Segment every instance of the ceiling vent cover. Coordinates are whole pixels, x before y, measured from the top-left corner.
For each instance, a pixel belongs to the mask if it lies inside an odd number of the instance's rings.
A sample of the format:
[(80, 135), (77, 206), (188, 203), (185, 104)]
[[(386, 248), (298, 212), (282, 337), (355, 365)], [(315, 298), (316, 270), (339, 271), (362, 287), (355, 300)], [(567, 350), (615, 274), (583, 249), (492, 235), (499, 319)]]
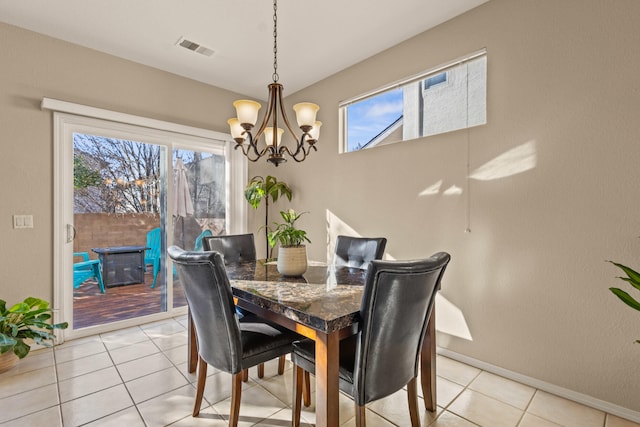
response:
[(211, 49), (201, 45), (201, 44), (191, 41), (183, 37), (181, 37), (176, 44), (176, 45), (187, 49), (206, 56), (209, 57), (213, 55), (214, 51)]

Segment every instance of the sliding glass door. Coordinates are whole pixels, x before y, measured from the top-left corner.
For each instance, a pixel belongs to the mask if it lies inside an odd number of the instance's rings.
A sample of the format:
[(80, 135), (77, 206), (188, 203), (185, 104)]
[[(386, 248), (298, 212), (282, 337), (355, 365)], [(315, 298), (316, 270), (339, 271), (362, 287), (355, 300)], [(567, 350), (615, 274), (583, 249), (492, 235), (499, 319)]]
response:
[(55, 295), (59, 296), (64, 320), (71, 324), (65, 337), (75, 337), (163, 318), (184, 312), (186, 304), (178, 278), (166, 255), (166, 247), (174, 244), (189, 250), (200, 250), (203, 236), (244, 231), (244, 211), (231, 215), (239, 205), (233, 194), (242, 194), (241, 186), (246, 180), (246, 164), (243, 159), (233, 158), (229, 143), (222, 140), (156, 130), (102, 120), (56, 113), (56, 140), (60, 151), (56, 159), (56, 214), (56, 245), (60, 250), (54, 262), (61, 269), (57, 274)]

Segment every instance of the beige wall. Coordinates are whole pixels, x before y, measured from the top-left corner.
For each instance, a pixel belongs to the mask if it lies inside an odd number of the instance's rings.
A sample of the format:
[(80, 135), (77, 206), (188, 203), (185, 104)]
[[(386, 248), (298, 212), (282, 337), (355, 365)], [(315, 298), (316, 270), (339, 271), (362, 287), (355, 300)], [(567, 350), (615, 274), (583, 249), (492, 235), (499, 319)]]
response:
[[(291, 96), (287, 103), (309, 98), (321, 105), (322, 134), (318, 152), (302, 164), (251, 165), (250, 174), (274, 174), (290, 183), (296, 194), (291, 206), (311, 212), (300, 221), (311, 232), (310, 258), (325, 259), (328, 223), (340, 220), (362, 235), (388, 236), (388, 255), (397, 258), (417, 258), (445, 249), (454, 256), (443, 283), (442, 295), (462, 311), (473, 340), (440, 333), (439, 346), (479, 360), (639, 412), (638, 392), (640, 346), (632, 342), (640, 336), (639, 315), (621, 304), (606, 288), (622, 284), (613, 278), (618, 272), (603, 261), (609, 258), (636, 265), (640, 251), (638, 203), (640, 113), (637, 77), (640, 66), (640, 3), (635, 0), (493, 0), (483, 6)], [(0, 23), (0, 143), (2, 147), (0, 229), (3, 239), (0, 254), (1, 298), (12, 301), (30, 295), (52, 297), (52, 113), (38, 109), (43, 96), (226, 132), (226, 119), (232, 116), (234, 94)], [(488, 50), (488, 125), (357, 153), (338, 155), (337, 102), (484, 47)], [(514, 158), (492, 171), (507, 176), (489, 180), (467, 180), (467, 161), (471, 172), (520, 146), (535, 148), (535, 168), (509, 175)], [(35, 230), (13, 230), (10, 223), (12, 214), (34, 214)], [(250, 213), (250, 230), (256, 231), (263, 219), (262, 210)], [(442, 179), (441, 190), (432, 196), (420, 193)], [(443, 191), (455, 185), (463, 190), (461, 195), (445, 196)], [(257, 250), (263, 247), (258, 233)]]
[[(251, 165), (250, 174), (273, 174), (291, 184), (295, 194), (292, 207), (311, 212), (300, 221), (308, 230), (313, 243), (309, 249), (311, 259), (325, 259), (328, 210), (361, 235), (388, 237), (387, 253), (394, 258), (422, 258), (443, 249), (454, 257), (443, 282), (442, 295), (462, 311), (473, 340), (440, 333), (439, 346), (488, 363), (639, 412), (640, 354), (640, 314), (623, 305), (607, 289), (621, 284), (607, 258), (639, 266), (640, 91), (638, 81), (640, 66), (640, 3), (636, 0), (495, 0), (291, 96), (287, 104), (307, 99), (321, 104), (319, 119), (324, 122), (317, 152), (302, 164), (287, 163), (276, 169), (266, 164)], [(485, 47), (488, 53), (488, 125), (350, 154), (338, 155), (338, 102)], [(471, 174), (498, 157), (483, 180), (467, 179), (467, 160)], [(536, 167), (513, 175), (513, 164), (525, 165), (534, 160)], [(420, 194), (442, 179), (441, 191), (433, 195)], [(455, 185), (463, 190), (461, 195), (445, 196), (443, 191)], [(262, 221), (261, 211), (249, 217), (255, 230)], [(500, 161), (505, 153), (511, 153), (510, 161)], [(464, 233), (469, 215), (471, 233)]]
[[(0, 144), (3, 160), (0, 169), (0, 233), (2, 240), (0, 247), (0, 298), (11, 303), (30, 295), (52, 299), (53, 186), (52, 112), (40, 110), (41, 99), (46, 97), (228, 133), (226, 121), (234, 112), (231, 103), (239, 96), (233, 93), (74, 45), (0, 23)], [(35, 228), (25, 230), (12, 228), (12, 214), (33, 214)]]

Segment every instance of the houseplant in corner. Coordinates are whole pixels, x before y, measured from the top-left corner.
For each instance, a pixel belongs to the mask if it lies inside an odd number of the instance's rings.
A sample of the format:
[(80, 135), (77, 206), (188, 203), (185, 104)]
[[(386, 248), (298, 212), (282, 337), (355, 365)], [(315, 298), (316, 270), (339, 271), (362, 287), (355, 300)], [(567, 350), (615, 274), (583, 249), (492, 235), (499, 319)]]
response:
[(278, 243), (280, 244), (278, 254), (277, 268), (280, 273), (285, 276), (301, 276), (307, 269), (307, 256), (305, 242), (312, 243), (306, 235), (306, 231), (296, 228), (295, 223), (305, 212), (298, 214), (292, 208), (287, 211), (281, 211), (280, 213), (285, 223), (274, 223), (275, 227), (268, 229), (268, 243), (273, 248)]
[[(632, 269), (624, 265), (612, 261), (608, 261), (614, 265), (619, 268), (625, 273), (627, 277), (619, 277), (620, 279), (629, 283), (637, 290), (640, 291), (640, 274)], [(632, 308), (636, 310), (640, 311), (640, 302), (632, 297), (629, 293), (619, 288), (611, 287), (610, 290), (621, 300), (626, 304)], [(635, 341), (640, 344), (640, 339)]]
[(290, 187), (283, 181), (279, 181), (273, 176), (268, 175), (266, 178), (259, 176), (255, 176), (249, 180), (245, 188), (244, 197), (254, 209), (258, 208), (263, 199), (265, 202), (265, 222), (264, 226), (267, 243), (265, 258), (269, 258), (273, 257), (269, 254), (268, 231), (269, 199), (274, 202), (281, 196), (285, 196), (290, 202), (292, 198), (292, 192)]
[(30, 340), (36, 343), (51, 348), (55, 336), (51, 333), (55, 329), (64, 329), (68, 327), (68, 322), (54, 324), (50, 324), (51, 310), (47, 301), (29, 296), (24, 301), (7, 308), (6, 301), (0, 299), (0, 372), (4, 372), (14, 366), (18, 359), (26, 357), (30, 350), (30, 344), (24, 340)]

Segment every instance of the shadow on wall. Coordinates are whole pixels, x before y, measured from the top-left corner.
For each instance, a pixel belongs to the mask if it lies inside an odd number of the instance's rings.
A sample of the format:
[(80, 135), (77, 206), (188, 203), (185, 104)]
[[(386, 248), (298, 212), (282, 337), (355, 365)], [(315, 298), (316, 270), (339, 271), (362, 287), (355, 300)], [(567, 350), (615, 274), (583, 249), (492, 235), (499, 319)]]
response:
[[(438, 293), (436, 297), (436, 327), (437, 331), (450, 335), (472, 341), (472, 337), (463, 313), (459, 308)], [(326, 257), (327, 263), (331, 263), (335, 249), (336, 236), (340, 235), (345, 235), (357, 237), (364, 237), (330, 210), (326, 210), (327, 232), (327, 253)], [(392, 260), (396, 259), (385, 252), (384, 260)]]

